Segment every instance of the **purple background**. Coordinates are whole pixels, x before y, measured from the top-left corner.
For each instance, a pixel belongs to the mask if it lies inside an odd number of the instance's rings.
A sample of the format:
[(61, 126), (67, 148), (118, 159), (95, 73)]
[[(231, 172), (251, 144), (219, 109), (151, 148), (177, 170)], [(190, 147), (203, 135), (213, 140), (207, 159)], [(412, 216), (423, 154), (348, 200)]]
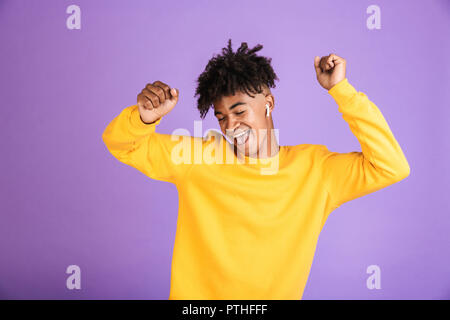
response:
[[(0, 2), (1, 101), (0, 126), (1, 133), (0, 299), (167, 299), (169, 294), (171, 259), (176, 227), (178, 197), (175, 185), (150, 179), (138, 171), (117, 161), (107, 150), (100, 137), (105, 127), (124, 108), (136, 103), (136, 96), (147, 83), (160, 80), (180, 89), (180, 103), (156, 130), (168, 134), (177, 128), (187, 128), (193, 136), (194, 120), (200, 120), (194, 96), (195, 82), (208, 60), (232, 38), (234, 51), (245, 40), (251, 48), (260, 42), (264, 47), (259, 53), (269, 57), (280, 80), (273, 92), (275, 97), (274, 124), (279, 129), (282, 146), (306, 143), (327, 145), (330, 150), (341, 152), (359, 151), (360, 147), (332, 98), (317, 82), (313, 65), (314, 56), (334, 53), (347, 59), (347, 78), (356, 89), (363, 92), (380, 108), (409, 161), (411, 173), (407, 179), (374, 193), (344, 204), (331, 214), (320, 236), (304, 299), (450, 299), (450, 243), (449, 176), (450, 2), (446, 1), (276, 1), (156, 1), (4, 1)], [(81, 290), (67, 290), (65, 269), (72, 263), (81, 267)], [(66, 9), (71, 3), (81, 7), (81, 30), (66, 29)], [(366, 268), (372, 263), (381, 267), (381, 290), (368, 290)], [(381, 7), (381, 30), (368, 30), (366, 8), (373, 3)], [(203, 132), (218, 125), (211, 112), (203, 123)]]

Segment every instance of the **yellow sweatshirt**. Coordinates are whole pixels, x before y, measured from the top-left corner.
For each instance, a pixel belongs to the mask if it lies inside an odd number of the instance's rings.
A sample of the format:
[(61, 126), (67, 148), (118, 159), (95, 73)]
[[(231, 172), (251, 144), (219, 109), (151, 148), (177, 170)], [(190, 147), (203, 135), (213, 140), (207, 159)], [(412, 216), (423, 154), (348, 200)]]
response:
[[(179, 208), (171, 272), (170, 299), (301, 299), (309, 274), (319, 235), (330, 212), (345, 202), (378, 190), (401, 180), (409, 175), (409, 165), (381, 112), (364, 93), (356, 91), (346, 78), (327, 91), (336, 102), (343, 117), (360, 143), (362, 152), (339, 153), (329, 151), (325, 145), (303, 144), (282, 147), (276, 156), (251, 163), (249, 157), (240, 162), (232, 151), (232, 147), (222, 135), (212, 132), (206, 138), (156, 133), (155, 128), (161, 119), (152, 124), (143, 124), (136, 105), (125, 108), (105, 129), (102, 138), (108, 149), (118, 160), (135, 168), (151, 178), (175, 183), (179, 194)], [(233, 163), (212, 160), (208, 154), (221, 157), (232, 155)], [(220, 147), (211, 152), (213, 143), (216, 147), (219, 140)]]

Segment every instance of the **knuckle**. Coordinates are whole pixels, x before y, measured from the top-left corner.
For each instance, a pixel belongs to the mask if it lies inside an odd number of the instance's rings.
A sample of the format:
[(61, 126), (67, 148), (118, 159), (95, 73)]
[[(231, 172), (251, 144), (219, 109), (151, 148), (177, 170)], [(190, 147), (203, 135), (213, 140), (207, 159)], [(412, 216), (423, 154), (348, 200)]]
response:
[(156, 96), (152, 96), (151, 100), (154, 106), (158, 106), (159, 104), (159, 100)]
[(168, 85), (164, 83), (159, 81), (157, 85), (159, 86), (157, 87), (160, 87), (165, 90), (166, 89), (170, 87)]
[(164, 92), (162, 88), (158, 87), (155, 87), (155, 91), (160, 95), (164, 96)]
[(164, 92), (159, 86), (151, 85), (151, 89), (152, 93), (153, 93), (161, 98), (162, 97), (164, 97)]
[(145, 107), (147, 107), (149, 109), (153, 109), (153, 106), (150, 100), (148, 100), (144, 103)]

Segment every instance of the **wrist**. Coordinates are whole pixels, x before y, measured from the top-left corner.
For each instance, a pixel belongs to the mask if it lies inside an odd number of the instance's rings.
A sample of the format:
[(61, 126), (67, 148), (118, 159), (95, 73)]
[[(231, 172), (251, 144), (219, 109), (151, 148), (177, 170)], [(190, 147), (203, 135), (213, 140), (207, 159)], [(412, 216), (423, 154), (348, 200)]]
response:
[(141, 115), (139, 115), (140, 119), (142, 122), (143, 123), (147, 125), (155, 124), (159, 119), (154, 120), (156, 121), (150, 122), (149, 123), (144, 121), (143, 120), (142, 118)]
[(146, 132), (150, 128), (155, 126), (158, 125), (162, 118), (163, 117), (161, 117), (153, 122), (149, 123), (147, 123), (143, 121), (139, 111), (137, 105), (130, 106), (131, 112), (130, 118), (131, 124), (134, 128), (146, 130)]

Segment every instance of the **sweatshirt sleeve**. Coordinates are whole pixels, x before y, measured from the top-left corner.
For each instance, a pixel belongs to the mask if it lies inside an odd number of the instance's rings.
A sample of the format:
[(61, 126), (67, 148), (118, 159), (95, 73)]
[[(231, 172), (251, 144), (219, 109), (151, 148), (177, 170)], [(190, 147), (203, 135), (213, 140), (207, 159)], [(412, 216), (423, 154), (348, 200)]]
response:
[[(175, 183), (188, 167), (190, 163), (180, 163), (172, 160), (172, 151), (173, 147), (180, 143), (179, 138), (183, 136), (164, 134), (155, 132), (155, 127), (161, 122), (161, 118), (151, 124), (146, 124), (141, 119), (137, 104), (126, 108), (108, 124), (103, 133), (102, 138), (107, 148), (114, 157), (120, 161), (135, 168), (152, 179)], [(184, 136), (183, 139), (190, 139), (193, 137)]]
[(400, 147), (382, 114), (375, 104), (369, 100), (365, 94), (357, 91), (346, 78), (331, 88), (328, 92), (335, 100), (344, 119), (360, 143), (362, 152), (355, 151), (346, 153), (330, 152), (326, 146), (320, 145), (321, 163), (324, 184), (329, 194), (333, 208), (339, 207), (343, 203), (376, 191), (395, 183), (407, 177), (410, 172), (410, 167)]

